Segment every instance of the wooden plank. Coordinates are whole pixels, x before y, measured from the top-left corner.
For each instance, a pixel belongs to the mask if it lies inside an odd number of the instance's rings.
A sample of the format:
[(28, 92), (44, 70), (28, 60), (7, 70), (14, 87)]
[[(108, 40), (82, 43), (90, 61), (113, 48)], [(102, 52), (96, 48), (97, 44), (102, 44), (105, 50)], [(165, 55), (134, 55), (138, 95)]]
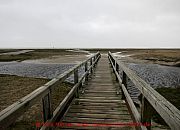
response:
[(77, 123), (65, 122), (66, 121), (62, 122), (66, 124), (66, 123), (68, 124), (58, 128), (62, 129), (65, 130), (65, 129), (69, 130), (73, 129), (84, 130), (96, 130), (94, 129), (103, 130), (120, 130), (118, 129), (123, 130), (134, 130), (136, 129), (132, 126), (128, 126), (126, 124), (126, 126), (121, 124), (117, 125), (119, 124), (113, 124), (115, 125), (111, 124), (107, 123), (109, 124), (103, 124), (97, 123), (99, 124), (88, 123), (84, 124), (86, 123)]
[(80, 109), (93, 110), (107, 110), (105, 111), (111, 110), (124, 111), (128, 111), (127, 107), (111, 107), (97, 106), (88, 106), (76, 105), (78, 106), (73, 105), (72, 107), (71, 105), (71, 108), (76, 109)]
[(82, 96), (78, 99), (84, 99), (97, 100), (119, 100), (121, 98), (117, 97), (90, 97), (86, 96)]
[[(82, 105), (93, 106), (118, 106), (118, 107), (122, 106), (126, 106), (126, 104), (120, 103), (109, 103), (103, 102), (105, 103), (100, 103), (92, 102), (94, 103), (90, 102), (78, 102)], [(73, 103), (72, 104), (73, 106)]]
[(86, 123), (118, 123), (127, 122), (131, 122), (132, 120), (128, 118), (126, 120), (126, 118), (121, 120), (119, 119), (102, 119), (90, 118), (86, 117), (88, 118), (83, 118), (69, 117), (65, 117), (64, 116), (63, 121), (68, 122), (74, 122), (78, 123), (76, 122), (83, 123), (81, 122)]
[(107, 93), (114, 94), (116, 93), (116, 91), (112, 91), (104, 90), (100, 91), (92, 90), (85, 90), (85, 92), (90, 93), (105, 93), (109, 94)]
[(95, 82), (92, 81), (92, 82), (87, 85), (92, 86), (113, 86), (115, 85), (111, 82), (112, 83), (105, 83), (101, 82), (103, 83)]
[(92, 114), (86, 113), (68, 113), (67, 112), (66, 117), (71, 117), (84, 118), (88, 118), (86, 117), (90, 118), (103, 119), (119, 119), (121, 120), (126, 119), (124, 120), (128, 119), (131, 120), (131, 116), (129, 115), (118, 115), (104, 114), (96, 114), (92, 113), (94, 114), (90, 113)]
[(121, 99), (121, 97), (122, 96), (118, 95), (113, 94), (115, 95), (102, 93), (100, 95), (94, 94), (87, 94), (86, 92), (86, 95), (81, 95), (81, 98), (86, 98), (86, 97), (90, 98), (97, 97), (104, 98), (105, 97), (112, 98), (116, 98)]
[(92, 114), (90, 113), (94, 114), (92, 113), (99, 114), (105, 114), (118, 115), (118, 114), (129, 115), (129, 111), (127, 110), (120, 111), (114, 110), (107, 110), (109, 111), (105, 110), (100, 110), (98, 109), (94, 110), (90, 109), (92, 110), (88, 109), (75, 109), (71, 108), (71, 110), (70, 108), (68, 112), (73, 113), (87, 113)]
[(112, 92), (113, 93), (109, 92), (104, 92), (106, 93), (101, 92), (97, 93), (99, 92), (94, 92), (92, 93), (85, 91), (85, 93), (81, 95), (84, 96), (93, 96), (102, 97), (106, 96), (115, 97), (119, 96), (116, 94), (116, 91)]
[(103, 102), (101, 103), (106, 102), (116, 102), (123, 103), (123, 101), (119, 100), (98, 100), (84, 99), (74, 99), (78, 101), (91, 102)]
[(87, 92), (87, 90), (84, 91), (86, 92), (81, 95), (83, 96), (87, 95), (85, 96), (93, 96), (102, 97), (106, 96), (104, 97), (108, 96), (113, 97), (117, 97), (118, 96), (116, 92), (116, 91), (113, 90), (113, 92), (103, 92), (105, 93), (101, 92), (91, 92), (93, 93)]
[(116, 87), (109, 85), (103, 85), (105, 86), (101, 85), (95, 85), (97, 86), (93, 85), (91, 85), (87, 88), (100, 88), (109, 89), (107, 88), (112, 89), (116, 89)]
[(92, 90), (93, 89), (95, 91), (102, 91), (100, 90), (107, 91), (112, 91), (116, 92), (118, 90), (111, 88), (86, 88), (86, 90)]

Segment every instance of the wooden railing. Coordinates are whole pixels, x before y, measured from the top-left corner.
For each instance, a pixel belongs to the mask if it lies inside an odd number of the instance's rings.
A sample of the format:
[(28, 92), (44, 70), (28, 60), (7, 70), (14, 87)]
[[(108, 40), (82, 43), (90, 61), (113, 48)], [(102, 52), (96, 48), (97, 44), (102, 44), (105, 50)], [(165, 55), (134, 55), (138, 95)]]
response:
[[(108, 55), (108, 57), (113, 68), (113, 70), (116, 76), (116, 78), (119, 83), (121, 87), (122, 92), (124, 96), (123, 97), (127, 102), (136, 123), (151, 123), (152, 116), (157, 112), (163, 119), (172, 130), (180, 130), (180, 111), (173, 105), (162, 96), (148, 84), (143, 80), (134, 72), (127, 67), (123, 63), (119, 61), (113, 56), (111, 52), (109, 52)], [(131, 98), (127, 90), (127, 77), (130, 79), (141, 93), (142, 94), (141, 99), (141, 112), (138, 112), (138, 111)], [(123, 72), (121, 80), (119, 73), (119, 69), (120, 67)], [(147, 129), (151, 129), (151, 125), (147, 127)], [(141, 129), (146, 129), (143, 127), (141, 127)]]
[[(99, 52), (97, 52), (97, 53), (90, 57), (86, 60), (79, 64), (75, 66), (69, 70), (53, 79), (26, 96), (22, 98), (13, 104), (2, 111), (0, 113), (0, 128), (1, 130), (5, 129), (10, 125), (16, 121), (19, 116), (20, 116), (32, 106), (38, 101), (36, 100), (42, 99), (43, 109), (43, 114), (44, 122), (54, 122), (61, 118), (61, 117), (64, 113), (74, 97), (78, 97), (79, 96), (79, 92), (78, 92), (84, 80), (84, 78), (87, 82), (89, 73), (92, 73), (94, 68), (100, 57), (101, 56)], [(70, 91), (63, 100), (58, 106), (53, 113), (51, 103), (51, 93), (54, 87), (59, 84), (66, 80), (70, 75), (74, 74), (74, 82), (75, 84)], [(80, 78), (78, 75), (78, 69), (83, 66), (84, 66), (85, 71)], [(44, 126), (40, 129), (45, 129), (48, 127)], [(90, 65), (88, 67), (88, 61)]]

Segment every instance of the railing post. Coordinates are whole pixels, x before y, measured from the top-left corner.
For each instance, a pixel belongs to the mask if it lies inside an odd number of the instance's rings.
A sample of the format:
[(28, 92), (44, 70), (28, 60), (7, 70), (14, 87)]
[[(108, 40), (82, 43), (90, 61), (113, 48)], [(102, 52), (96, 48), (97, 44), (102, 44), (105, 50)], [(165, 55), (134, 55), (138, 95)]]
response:
[[(88, 70), (88, 62), (85, 63), (85, 73)], [(85, 82), (88, 81), (88, 74), (85, 76)], [(89, 73), (89, 72), (88, 73)]]
[(150, 130), (151, 130), (151, 122), (152, 116), (154, 113), (154, 111), (152, 107), (146, 98), (142, 95), (141, 99), (142, 97), (141, 102), (141, 121), (146, 127), (147, 125), (147, 129)]
[[(74, 84), (78, 83), (78, 68), (74, 70)], [(78, 85), (75, 96), (77, 99), (79, 96), (79, 87)]]
[[(94, 56), (93, 59), (93, 64), (94, 62), (95, 64), (96, 56)], [(95, 65), (94, 63), (93, 67), (94, 69)]]
[(113, 60), (113, 66), (114, 64), (114, 67), (116, 62), (114, 58)]
[(52, 109), (51, 101), (52, 101), (51, 95), (51, 91), (50, 89), (49, 93), (42, 98), (43, 108), (43, 116), (44, 120), (43, 118), (44, 122), (45, 122), (52, 117), (53, 114)]
[[(119, 75), (119, 66), (117, 62), (116, 61), (116, 65), (115, 69), (116, 67), (116, 71)], [(116, 81), (118, 81), (117, 75), (116, 77)]]
[(96, 59), (96, 54), (93, 59), (94, 63)]
[[(116, 68), (116, 61), (114, 59), (114, 68)], [(116, 70), (113, 69), (114, 74)]]
[[(123, 83), (126, 88), (127, 90), (127, 76), (125, 72), (123, 70), (122, 79), (122, 85)], [(125, 99), (125, 96), (123, 92), (122, 93), (122, 99)]]
[[(92, 57), (90, 60), (90, 66), (92, 66)], [(93, 67), (91, 67), (91, 73), (93, 73)]]

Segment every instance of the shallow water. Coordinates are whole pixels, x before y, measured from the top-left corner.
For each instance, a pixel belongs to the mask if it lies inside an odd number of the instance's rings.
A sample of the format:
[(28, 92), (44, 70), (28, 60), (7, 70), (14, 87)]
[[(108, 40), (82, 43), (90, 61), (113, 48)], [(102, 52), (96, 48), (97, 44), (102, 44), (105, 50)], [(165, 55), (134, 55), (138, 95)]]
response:
[(128, 67), (134, 71), (143, 79), (154, 88), (167, 87), (171, 87), (175, 88), (176, 87), (180, 87), (180, 68), (176, 67), (165, 66), (156, 64), (137, 64), (132, 63), (128, 64)]
[(6, 74), (22, 76), (28, 77), (45, 78), (51, 79), (55, 77), (69, 69), (75, 65), (71, 64), (37, 64), (16, 62), (11, 62), (13, 63), (0, 63), (0, 74)]
[(16, 51), (12, 52), (2, 53), (0, 55), (16, 55), (25, 53), (30, 52), (35, 50), (22, 50), (20, 51)]
[[(174, 88), (179, 87), (180, 87), (180, 68), (176, 67), (165, 66), (156, 64), (145, 64), (126, 63), (127, 67), (134, 71), (139, 77), (146, 81), (146, 83), (150, 84), (151, 87), (155, 89), (157, 88), (168, 87)], [(138, 97), (140, 94), (140, 92), (132, 82), (128, 79), (127, 86), (128, 91), (132, 98), (134, 102), (139, 103)], [(122, 78), (122, 70), (120, 70), (120, 75)]]

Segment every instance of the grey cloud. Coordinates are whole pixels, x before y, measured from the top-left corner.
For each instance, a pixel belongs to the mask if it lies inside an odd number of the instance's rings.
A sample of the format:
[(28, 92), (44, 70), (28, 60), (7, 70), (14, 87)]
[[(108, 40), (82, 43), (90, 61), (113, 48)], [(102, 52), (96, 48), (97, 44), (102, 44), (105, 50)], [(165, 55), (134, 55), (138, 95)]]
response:
[(120, 0), (31, 0), (27, 1), (23, 0), (0, 0), (0, 47), (14, 48), (23, 47), (52, 47), (52, 43), (56, 47), (113, 47), (165, 47), (180, 48), (180, 7), (179, 9), (180, 1), (178, 0), (128, 0), (124, 1)]

